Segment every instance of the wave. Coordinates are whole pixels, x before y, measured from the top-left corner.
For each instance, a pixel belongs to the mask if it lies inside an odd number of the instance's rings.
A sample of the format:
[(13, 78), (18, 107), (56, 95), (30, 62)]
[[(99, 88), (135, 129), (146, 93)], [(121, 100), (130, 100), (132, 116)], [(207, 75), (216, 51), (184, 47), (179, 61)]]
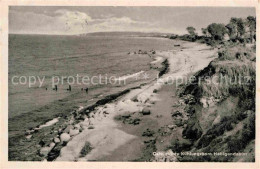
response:
[(127, 79), (136, 77), (145, 72), (143, 71), (142, 71), (132, 74), (125, 75), (115, 79), (117, 81), (127, 80)]

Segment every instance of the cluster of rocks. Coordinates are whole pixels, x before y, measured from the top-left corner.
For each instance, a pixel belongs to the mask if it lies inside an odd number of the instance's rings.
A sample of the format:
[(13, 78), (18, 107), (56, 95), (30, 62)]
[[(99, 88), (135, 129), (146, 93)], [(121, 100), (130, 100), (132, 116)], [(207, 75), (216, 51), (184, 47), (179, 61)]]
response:
[(39, 155), (44, 158), (51, 161), (57, 158), (60, 152), (61, 148), (65, 146), (72, 138), (73, 137), (79, 134), (83, 130), (83, 126), (79, 123), (78, 122), (86, 117), (85, 115), (84, 117), (79, 113), (80, 109), (79, 110), (75, 110), (73, 111), (68, 115), (63, 116), (63, 119), (64, 117), (65, 121), (61, 126), (60, 124), (59, 129), (52, 131), (51, 132), (50, 134), (57, 133), (51, 140), (42, 139), (39, 143), (39, 144), (41, 147), (39, 151)]
[(71, 140), (72, 137), (78, 134), (82, 131), (82, 127), (78, 124), (73, 125), (69, 124), (71, 125), (67, 125), (67, 127), (63, 129), (59, 129), (58, 132), (58, 133), (46, 147), (46, 145), (44, 140), (41, 140), (39, 143), (42, 147), (39, 152), (39, 155), (43, 157), (47, 157), (54, 147), (58, 145), (64, 145)]
[(141, 124), (140, 123), (141, 119), (132, 117), (131, 116), (130, 114), (126, 114), (124, 115), (120, 115), (115, 118), (117, 120), (119, 120), (123, 122), (124, 123), (135, 125)]

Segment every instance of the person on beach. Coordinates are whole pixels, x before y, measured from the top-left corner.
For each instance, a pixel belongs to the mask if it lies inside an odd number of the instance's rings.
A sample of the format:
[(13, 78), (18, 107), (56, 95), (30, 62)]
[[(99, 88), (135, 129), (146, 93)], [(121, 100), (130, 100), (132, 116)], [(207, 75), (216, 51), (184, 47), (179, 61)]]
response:
[(88, 88), (85, 89), (86, 93), (88, 93)]
[(53, 90), (57, 91), (58, 89), (58, 88), (56, 84)]
[(70, 87), (66, 90), (71, 91), (71, 85), (68, 86)]

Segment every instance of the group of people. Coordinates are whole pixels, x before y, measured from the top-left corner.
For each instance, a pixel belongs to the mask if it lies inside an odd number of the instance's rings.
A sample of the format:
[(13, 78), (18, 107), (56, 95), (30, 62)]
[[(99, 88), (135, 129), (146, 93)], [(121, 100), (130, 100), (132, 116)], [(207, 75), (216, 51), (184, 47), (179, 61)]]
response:
[[(72, 89), (71, 85), (69, 85), (69, 87), (65, 90), (69, 91), (73, 90)], [(58, 90), (58, 86), (56, 84), (53, 89), (53, 90), (57, 91)], [(81, 87), (81, 91), (85, 90), (85, 91), (87, 94), (89, 89), (87, 88), (84, 89), (82, 88)], [(48, 88), (45, 89), (48, 90)]]

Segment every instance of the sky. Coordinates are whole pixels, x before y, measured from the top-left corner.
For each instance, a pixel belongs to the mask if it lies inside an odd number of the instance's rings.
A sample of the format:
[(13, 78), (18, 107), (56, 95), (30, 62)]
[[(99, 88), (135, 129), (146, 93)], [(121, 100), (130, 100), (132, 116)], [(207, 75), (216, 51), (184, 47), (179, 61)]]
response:
[(240, 17), (245, 18), (250, 15), (255, 16), (255, 8), (235, 7), (157, 7), (86, 7), (53, 6), (11, 6), (9, 9), (9, 33), (26, 34), (67, 34), (65, 35), (74, 34), (78, 34), (96, 32), (123, 31), (148, 32), (155, 32), (179, 34), (187, 34), (186, 27), (191, 26), (195, 27), (198, 33), (200, 34), (201, 29), (214, 22), (217, 23), (228, 23), (231, 17)]

